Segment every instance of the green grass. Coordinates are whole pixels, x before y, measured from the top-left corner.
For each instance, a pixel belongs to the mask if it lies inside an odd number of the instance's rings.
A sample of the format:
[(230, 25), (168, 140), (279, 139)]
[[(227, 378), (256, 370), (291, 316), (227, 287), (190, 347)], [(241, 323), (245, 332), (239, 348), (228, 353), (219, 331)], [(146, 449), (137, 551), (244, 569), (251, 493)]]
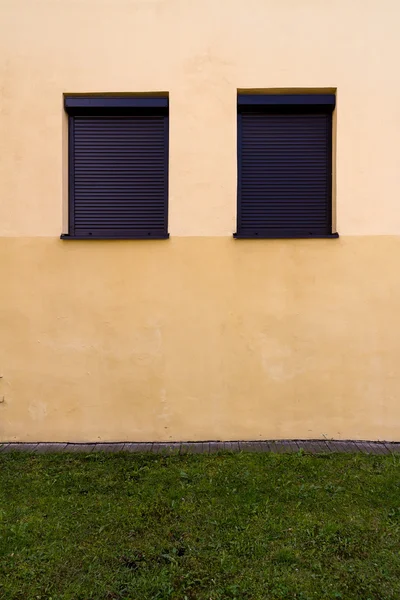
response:
[(400, 598), (400, 461), (396, 456), (226, 454), (206, 456), (108, 455), (101, 454), (36, 456), (26, 454), (0, 455), (0, 598), (6, 600), (97, 600), (197, 599), (201, 600), (244, 599), (302, 599), (388, 600)]

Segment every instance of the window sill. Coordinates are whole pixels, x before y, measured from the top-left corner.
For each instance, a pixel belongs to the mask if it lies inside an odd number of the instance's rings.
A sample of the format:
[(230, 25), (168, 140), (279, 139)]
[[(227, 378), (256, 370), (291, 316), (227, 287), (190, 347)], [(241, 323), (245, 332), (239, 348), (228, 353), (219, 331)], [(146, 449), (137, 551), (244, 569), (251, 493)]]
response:
[(339, 238), (339, 233), (323, 234), (301, 234), (297, 235), (293, 234), (281, 234), (277, 235), (267, 234), (246, 234), (234, 233), (233, 236), (236, 239), (293, 239), (335, 239)]
[(61, 234), (60, 239), (68, 241), (99, 240), (162, 240), (169, 239), (169, 233), (164, 235), (132, 236), (108, 236), (104, 235), (102, 236), (94, 235), (76, 236), (72, 236), (68, 234)]

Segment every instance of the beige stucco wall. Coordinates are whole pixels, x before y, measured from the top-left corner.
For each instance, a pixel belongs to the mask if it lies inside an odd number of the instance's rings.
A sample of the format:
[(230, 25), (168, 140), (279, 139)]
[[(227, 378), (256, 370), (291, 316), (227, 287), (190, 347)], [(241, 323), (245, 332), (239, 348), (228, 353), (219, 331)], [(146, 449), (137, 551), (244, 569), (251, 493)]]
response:
[[(400, 329), (399, 325), (400, 197), (400, 82), (398, 75), (400, 5), (394, 0), (280, 0), (0, 0), (0, 409), (0, 440), (152, 440), (314, 437), (400, 439)], [(64, 93), (128, 93), (165, 90), (170, 96), (170, 132), (169, 221), (170, 241), (62, 242), (58, 237), (66, 227), (66, 130), (62, 102)], [(236, 197), (236, 94), (238, 89), (337, 89), (336, 136), (336, 214), (340, 240), (235, 241)]]

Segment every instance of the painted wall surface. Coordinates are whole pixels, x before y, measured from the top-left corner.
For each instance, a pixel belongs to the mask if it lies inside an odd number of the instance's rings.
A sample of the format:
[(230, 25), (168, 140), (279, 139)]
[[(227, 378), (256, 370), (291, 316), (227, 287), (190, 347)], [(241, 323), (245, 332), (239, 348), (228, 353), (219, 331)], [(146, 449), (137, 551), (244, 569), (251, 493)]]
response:
[[(0, 440), (46, 441), (251, 439), (268, 438), (359, 438), (400, 440), (400, 209), (400, 82), (398, 74), (400, 4), (395, 0), (280, 0), (0, 0), (0, 435)], [(170, 104), (169, 241), (60, 241), (59, 234), (66, 229), (67, 185), (67, 130), (62, 98), (65, 93), (133, 93), (168, 91)], [(336, 219), (340, 240), (232, 240), (236, 217), (236, 95), (238, 89), (337, 89), (336, 132)]]

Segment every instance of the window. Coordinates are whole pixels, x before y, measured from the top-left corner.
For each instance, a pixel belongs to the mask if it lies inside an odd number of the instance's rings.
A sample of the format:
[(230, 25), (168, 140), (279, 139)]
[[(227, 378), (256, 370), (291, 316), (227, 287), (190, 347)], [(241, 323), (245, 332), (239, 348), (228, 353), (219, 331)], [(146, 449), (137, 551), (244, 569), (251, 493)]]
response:
[(236, 238), (337, 237), (332, 231), (332, 114), (335, 104), (334, 94), (294, 95), (243, 95), (238, 96), (238, 205)]
[(65, 108), (69, 116), (69, 233), (60, 237), (64, 239), (110, 239), (137, 238), (154, 239), (167, 238), (168, 200), (168, 97), (98, 97), (66, 96)]

